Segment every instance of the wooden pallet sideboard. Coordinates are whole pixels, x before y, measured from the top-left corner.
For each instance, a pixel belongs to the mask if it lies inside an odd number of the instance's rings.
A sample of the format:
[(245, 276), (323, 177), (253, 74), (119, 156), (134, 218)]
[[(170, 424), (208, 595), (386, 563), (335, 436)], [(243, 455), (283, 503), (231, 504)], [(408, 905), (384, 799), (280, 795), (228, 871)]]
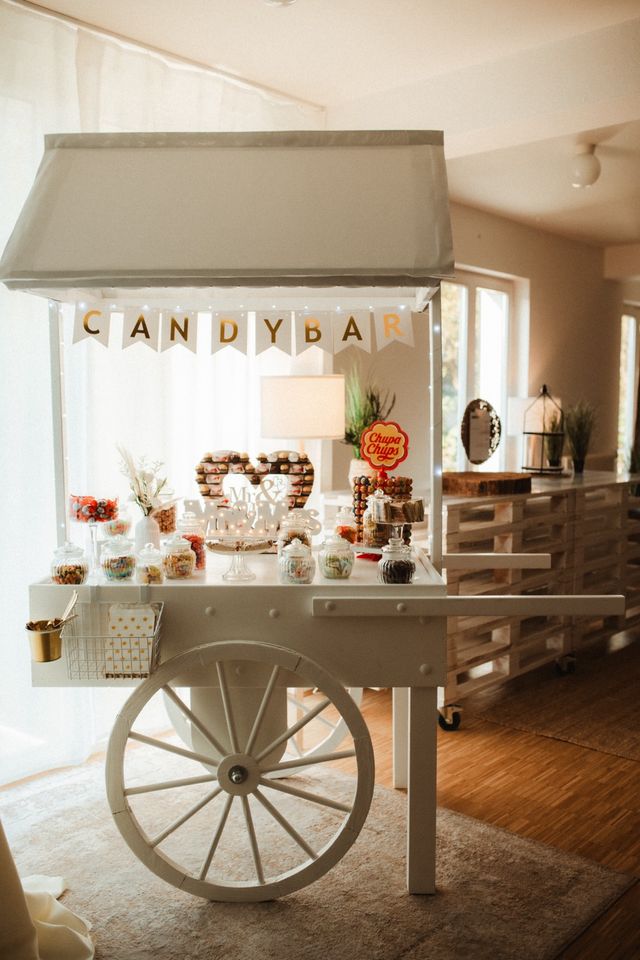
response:
[(443, 546), (444, 553), (474, 552), (550, 553), (551, 569), (448, 570), (447, 583), (449, 595), (470, 596), (497, 594), (513, 595), (623, 593), (628, 600), (625, 615), (618, 618), (545, 617), (511, 618), (461, 617), (448, 619), (448, 663), (445, 705), (457, 704), (471, 693), (494, 686), (543, 665), (575, 653), (606, 634), (640, 624), (640, 498), (630, 477), (606, 473), (585, 473), (582, 479), (546, 478), (533, 481), (531, 493), (496, 497), (444, 497)]

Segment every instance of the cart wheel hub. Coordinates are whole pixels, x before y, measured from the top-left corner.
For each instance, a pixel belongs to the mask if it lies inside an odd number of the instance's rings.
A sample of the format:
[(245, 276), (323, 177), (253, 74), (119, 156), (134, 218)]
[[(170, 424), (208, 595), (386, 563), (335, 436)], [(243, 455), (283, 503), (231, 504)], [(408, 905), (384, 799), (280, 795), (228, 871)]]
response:
[(217, 777), (219, 785), (224, 791), (235, 796), (243, 796), (253, 792), (258, 785), (260, 777), (260, 769), (255, 759), (247, 754), (234, 754), (224, 757), (217, 768)]

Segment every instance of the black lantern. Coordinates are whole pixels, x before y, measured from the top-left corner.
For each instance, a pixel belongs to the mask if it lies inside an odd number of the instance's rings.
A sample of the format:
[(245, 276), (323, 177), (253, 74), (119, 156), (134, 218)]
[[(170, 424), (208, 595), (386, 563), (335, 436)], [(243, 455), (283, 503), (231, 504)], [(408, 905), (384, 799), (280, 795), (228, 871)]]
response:
[(562, 471), (562, 456), (564, 444), (564, 414), (559, 404), (550, 394), (546, 384), (544, 384), (535, 400), (525, 411), (523, 429), (524, 444), (523, 457), (523, 470), (542, 474), (559, 475)]

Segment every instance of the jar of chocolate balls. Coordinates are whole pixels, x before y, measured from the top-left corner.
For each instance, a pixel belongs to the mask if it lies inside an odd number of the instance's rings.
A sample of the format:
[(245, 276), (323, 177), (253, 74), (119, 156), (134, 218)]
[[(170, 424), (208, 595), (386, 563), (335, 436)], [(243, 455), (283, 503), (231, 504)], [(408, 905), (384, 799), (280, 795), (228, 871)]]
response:
[(415, 572), (416, 566), (411, 554), (411, 548), (403, 543), (401, 539), (392, 537), (387, 545), (382, 548), (382, 557), (378, 564), (378, 581), (385, 584), (408, 584), (412, 582)]

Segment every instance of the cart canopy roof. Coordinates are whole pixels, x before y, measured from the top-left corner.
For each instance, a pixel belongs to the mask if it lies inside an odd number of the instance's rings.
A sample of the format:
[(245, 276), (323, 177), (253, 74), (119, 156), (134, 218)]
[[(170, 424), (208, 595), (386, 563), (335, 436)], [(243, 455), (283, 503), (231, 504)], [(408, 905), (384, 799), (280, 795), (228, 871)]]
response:
[(142, 294), (156, 297), (178, 288), (205, 298), (216, 290), (235, 288), (386, 288), (407, 296), (453, 273), (453, 257), (442, 133), (437, 131), (366, 131), (350, 132), (87, 134), (47, 135), (44, 154), (32, 188), (0, 262), (0, 279), (11, 289), (27, 290), (62, 300)]

